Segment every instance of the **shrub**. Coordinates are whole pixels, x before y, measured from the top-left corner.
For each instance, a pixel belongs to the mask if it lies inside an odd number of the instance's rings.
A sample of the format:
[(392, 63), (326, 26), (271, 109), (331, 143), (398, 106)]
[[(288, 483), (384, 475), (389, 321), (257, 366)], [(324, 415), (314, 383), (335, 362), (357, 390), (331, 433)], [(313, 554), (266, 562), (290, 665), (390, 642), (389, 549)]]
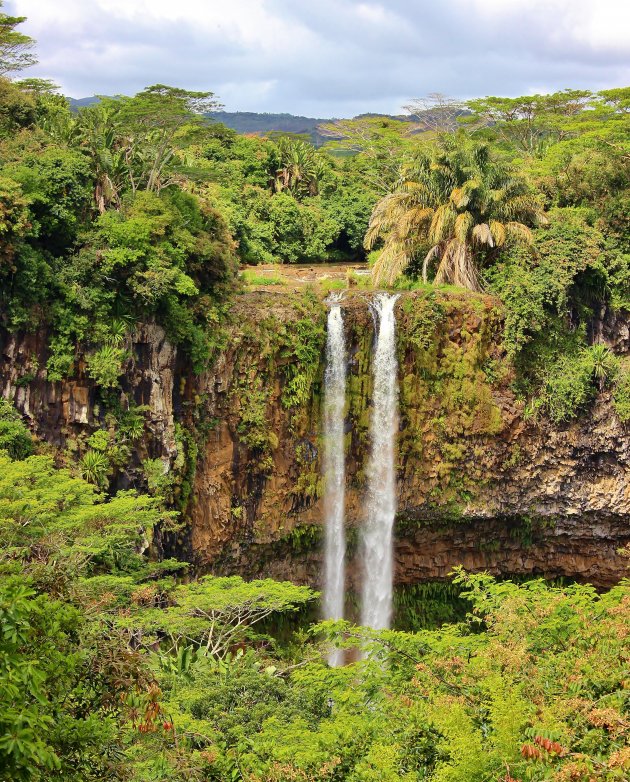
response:
[(88, 446), (95, 451), (104, 452), (106, 451), (110, 443), (109, 433), (102, 429), (99, 429), (90, 436), (88, 440)]
[(88, 482), (101, 487), (105, 485), (110, 467), (109, 461), (107, 457), (104, 453), (94, 450), (90, 450), (85, 454), (80, 463), (81, 475)]
[(126, 352), (122, 349), (111, 345), (106, 345), (87, 356), (87, 372), (95, 381), (100, 386), (104, 388), (111, 388), (118, 386), (118, 380), (123, 372), (123, 362), (126, 356)]
[(605, 384), (612, 381), (618, 373), (618, 360), (606, 346), (594, 345), (572, 353), (560, 354), (556, 361), (547, 367), (539, 397), (534, 401), (534, 407), (542, 407), (554, 422), (559, 423), (575, 417), (583, 406), (594, 396), (598, 386), (601, 390)]
[(154, 459), (145, 459), (142, 463), (144, 473), (147, 483), (149, 494), (163, 496), (172, 490), (174, 476), (170, 473), (168, 464), (165, 464), (160, 458)]
[(23, 459), (31, 455), (33, 451), (33, 442), (30, 434), (23, 422), (18, 412), (11, 403), (6, 400), (0, 399), (0, 451), (5, 450), (12, 459)]

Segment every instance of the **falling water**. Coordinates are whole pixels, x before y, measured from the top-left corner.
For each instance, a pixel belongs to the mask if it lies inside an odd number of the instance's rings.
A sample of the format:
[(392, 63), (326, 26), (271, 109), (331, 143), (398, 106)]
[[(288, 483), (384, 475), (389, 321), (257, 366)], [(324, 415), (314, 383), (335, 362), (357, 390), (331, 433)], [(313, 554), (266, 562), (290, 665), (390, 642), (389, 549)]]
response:
[[(343, 319), (339, 299), (333, 299), (330, 303), (327, 330), (326, 365), (324, 384), (324, 476), (325, 486), (324, 503), (325, 525), (325, 572), (323, 605), (324, 619), (343, 619), (345, 594), (344, 587), (345, 543), (344, 518), (345, 484), (344, 423), (346, 373), (346, 354)], [(342, 665), (344, 653), (340, 650), (332, 650), (329, 656), (330, 666)]]
[(395, 439), (398, 422), (398, 389), (394, 307), (398, 296), (380, 292), (374, 299), (371, 305), (378, 322), (378, 329), (373, 366), (374, 391), (371, 424), (372, 447), (367, 471), (368, 487), (366, 514), (362, 539), (364, 568), (361, 623), (376, 629), (388, 628), (391, 619), (393, 566), (392, 535), (396, 504)]

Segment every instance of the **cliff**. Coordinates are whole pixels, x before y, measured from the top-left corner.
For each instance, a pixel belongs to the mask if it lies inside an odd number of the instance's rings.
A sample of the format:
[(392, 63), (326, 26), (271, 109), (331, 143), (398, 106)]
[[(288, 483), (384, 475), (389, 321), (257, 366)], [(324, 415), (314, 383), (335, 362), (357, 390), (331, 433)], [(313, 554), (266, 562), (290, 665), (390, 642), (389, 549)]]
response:
[[(175, 541), (162, 542), (189, 556), (201, 570), (272, 576), (317, 584), (321, 567), (320, 423), (326, 308), (313, 293), (254, 291), (235, 298), (225, 349), (205, 372), (196, 376), (158, 326), (147, 323), (136, 330), (119, 390), (96, 388), (80, 355), (72, 378), (54, 383), (46, 379), (46, 334), (3, 335), (1, 343), (0, 391), (14, 400), (36, 434), (56, 448), (60, 460), (85, 453), (90, 435), (98, 428), (110, 429), (113, 445), (128, 455), (124, 470), (112, 459), (111, 488), (151, 485), (150, 465), (158, 464), (162, 488), (185, 514), (188, 530)], [(572, 423), (555, 427), (544, 419), (527, 418), (512, 390), (513, 371), (501, 349), (502, 313), (498, 301), (483, 295), (404, 293), (397, 303), (400, 403), (398, 482), (399, 510), (396, 525), (396, 583), (405, 584), (444, 578), (454, 564), (504, 575), (565, 576), (607, 587), (626, 574), (626, 561), (617, 551), (630, 541), (630, 490), (627, 482), (629, 454), (625, 427), (619, 422), (606, 392)], [(349, 352), (347, 439), (347, 513), (351, 554), (350, 581), (358, 575), (352, 560), (361, 513), (365, 463), (369, 449), (369, 412), (373, 323), (364, 294), (352, 290), (342, 304)], [(618, 318), (600, 327), (601, 334), (621, 353), (628, 351), (628, 323)], [(116, 422), (131, 414), (141, 417), (141, 432), (116, 440)]]

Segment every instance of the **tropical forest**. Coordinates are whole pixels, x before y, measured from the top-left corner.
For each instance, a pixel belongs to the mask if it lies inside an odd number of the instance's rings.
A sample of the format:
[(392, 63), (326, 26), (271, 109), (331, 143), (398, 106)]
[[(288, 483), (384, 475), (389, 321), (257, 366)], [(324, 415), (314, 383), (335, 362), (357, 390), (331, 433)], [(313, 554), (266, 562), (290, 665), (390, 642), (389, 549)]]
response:
[(436, 92), (409, 99), (403, 113), (321, 120), (315, 133), (249, 125), (245, 132), (231, 128), (219, 94), (156, 83), (136, 93), (72, 101), (50, 80), (27, 76), (39, 56), (26, 19), (0, 8), (0, 781), (19, 782), (624, 782), (630, 772), (630, 87), (460, 99)]

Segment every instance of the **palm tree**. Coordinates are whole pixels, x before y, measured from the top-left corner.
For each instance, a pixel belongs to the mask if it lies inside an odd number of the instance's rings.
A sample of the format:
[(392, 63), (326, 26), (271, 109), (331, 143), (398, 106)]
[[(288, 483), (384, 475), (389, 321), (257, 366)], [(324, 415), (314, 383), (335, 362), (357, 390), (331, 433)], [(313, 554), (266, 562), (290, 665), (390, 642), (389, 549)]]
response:
[(398, 184), (397, 188), (378, 202), (373, 210), (365, 240), (366, 249), (372, 249), (379, 239), (383, 239), (383, 248), (373, 269), (374, 284), (392, 284), (412, 260), (425, 253), (422, 270), (423, 280), (427, 281), (429, 266), (436, 265), (434, 283), (449, 283), (475, 290), (481, 290), (479, 271), (483, 262), (509, 240), (532, 242), (532, 234), (529, 226), (547, 223), (536, 197), (528, 192), (527, 185), (507, 168), (491, 158), (488, 145), (454, 137), (441, 137), (435, 145), (421, 154)]
[(299, 199), (306, 196), (316, 196), (319, 191), (319, 182), (324, 170), (324, 165), (313, 146), (301, 140), (288, 137), (281, 137), (277, 143), (279, 158), (278, 166), (274, 174), (273, 187), (275, 192), (287, 190)]
[(120, 206), (120, 195), (125, 183), (127, 169), (124, 150), (120, 147), (120, 126), (115, 107), (105, 102), (87, 106), (80, 112), (75, 124), (75, 132), (79, 146), (85, 151), (89, 158), (95, 180), (94, 199), (100, 213), (104, 213), (109, 206)]

